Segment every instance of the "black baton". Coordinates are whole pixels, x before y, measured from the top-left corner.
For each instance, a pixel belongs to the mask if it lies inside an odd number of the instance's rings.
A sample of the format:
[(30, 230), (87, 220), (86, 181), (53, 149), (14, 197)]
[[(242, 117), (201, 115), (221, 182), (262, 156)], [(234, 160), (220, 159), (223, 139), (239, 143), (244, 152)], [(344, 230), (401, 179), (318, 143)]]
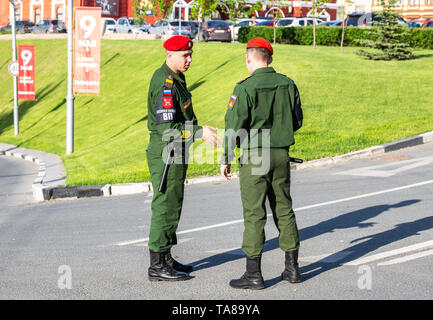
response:
[(174, 156), (174, 147), (173, 143), (169, 143), (171, 144), (168, 144), (168, 149), (167, 156), (164, 168), (160, 182), (158, 190), (159, 192), (164, 193), (166, 189), (167, 180), (167, 176), (168, 170)]
[(289, 157), (289, 161), (292, 162), (299, 163), (303, 163), (303, 160), (302, 159)]

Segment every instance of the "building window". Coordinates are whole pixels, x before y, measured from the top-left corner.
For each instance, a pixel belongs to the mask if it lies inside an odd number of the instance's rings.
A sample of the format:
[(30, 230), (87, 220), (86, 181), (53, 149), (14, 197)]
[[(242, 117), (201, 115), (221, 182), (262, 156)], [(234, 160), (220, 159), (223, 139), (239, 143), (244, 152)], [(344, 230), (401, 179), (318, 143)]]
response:
[(36, 8), (35, 11), (35, 23), (38, 23), (40, 21), (41, 17), (41, 10), (40, 8)]
[(15, 20), (18, 21), (20, 20), (20, 9), (15, 9)]
[(63, 21), (63, 9), (62, 7), (58, 7), (57, 10), (57, 20), (62, 21)]

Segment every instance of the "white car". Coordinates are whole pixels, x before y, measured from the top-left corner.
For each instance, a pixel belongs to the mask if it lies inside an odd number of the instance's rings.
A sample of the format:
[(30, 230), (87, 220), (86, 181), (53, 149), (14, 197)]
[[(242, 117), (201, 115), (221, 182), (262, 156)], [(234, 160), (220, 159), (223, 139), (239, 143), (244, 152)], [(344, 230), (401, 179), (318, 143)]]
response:
[[(313, 19), (315, 18), (307, 17), (289, 17), (287, 18), (283, 18), (279, 19), (276, 25), (277, 27), (282, 26), (287, 27), (291, 27), (306, 26), (313, 25)], [(316, 25), (320, 25), (324, 22), (320, 19), (316, 19)]]
[[(112, 18), (102, 18), (101, 21), (102, 21), (101, 25), (103, 29), (105, 25), (105, 33), (114, 33), (116, 29), (116, 20)], [(103, 31), (102, 33), (104, 33)]]
[[(252, 22), (252, 20), (250, 19), (247, 19), (240, 21), (234, 26), (233, 35), (234, 40), (236, 41), (238, 37), (238, 33), (240, 28), (244, 26), (250, 26)], [(232, 26), (231, 27), (232, 29)]]
[(116, 28), (116, 32), (119, 33), (127, 33), (134, 34), (145, 33), (140, 29), (140, 25), (139, 25), (135, 22), (133, 18), (123, 17), (122, 17), (117, 20)]

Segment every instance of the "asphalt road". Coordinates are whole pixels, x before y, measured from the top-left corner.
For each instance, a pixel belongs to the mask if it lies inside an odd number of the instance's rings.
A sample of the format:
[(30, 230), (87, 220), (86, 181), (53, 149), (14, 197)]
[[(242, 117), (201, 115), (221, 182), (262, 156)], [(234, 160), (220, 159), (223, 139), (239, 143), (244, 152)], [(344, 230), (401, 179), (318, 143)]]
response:
[(34, 202), (32, 192), (32, 184), (37, 176), (39, 168), (36, 164), (31, 162), (4, 155), (0, 155), (0, 209), (13, 206), (21, 205)]
[(230, 300), (352, 299), (433, 299), (432, 267), (433, 263), (433, 143), (365, 159), (353, 160), (341, 164), (292, 172), (292, 194), (301, 241), (300, 264), (302, 283), (296, 284), (280, 281), (280, 275), (284, 266), (284, 254), (278, 247), (277, 232), (270, 216), (266, 228), (267, 237), (262, 263), (266, 289), (257, 291), (231, 289), (228, 284), (231, 279), (240, 277), (245, 270), (245, 258), (240, 248), (243, 230), (241, 205), (238, 180), (186, 186), (183, 215), (178, 230), (178, 245), (171, 250), (180, 262), (192, 264), (196, 267), (189, 280), (175, 283), (149, 282), (147, 276), (149, 258), (147, 244), (150, 216), (150, 195), (134, 195), (73, 200), (63, 200), (9, 207), (0, 206), (0, 268), (0, 299), (143, 299)]

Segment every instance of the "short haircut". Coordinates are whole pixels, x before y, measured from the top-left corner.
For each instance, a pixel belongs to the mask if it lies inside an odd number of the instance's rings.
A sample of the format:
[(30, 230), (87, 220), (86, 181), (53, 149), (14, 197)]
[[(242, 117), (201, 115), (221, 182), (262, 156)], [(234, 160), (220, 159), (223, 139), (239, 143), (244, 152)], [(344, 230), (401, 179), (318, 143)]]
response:
[(252, 47), (247, 49), (247, 54), (253, 55), (254, 59), (263, 61), (269, 64), (272, 62), (272, 55), (270, 51), (268, 49), (259, 47)]

